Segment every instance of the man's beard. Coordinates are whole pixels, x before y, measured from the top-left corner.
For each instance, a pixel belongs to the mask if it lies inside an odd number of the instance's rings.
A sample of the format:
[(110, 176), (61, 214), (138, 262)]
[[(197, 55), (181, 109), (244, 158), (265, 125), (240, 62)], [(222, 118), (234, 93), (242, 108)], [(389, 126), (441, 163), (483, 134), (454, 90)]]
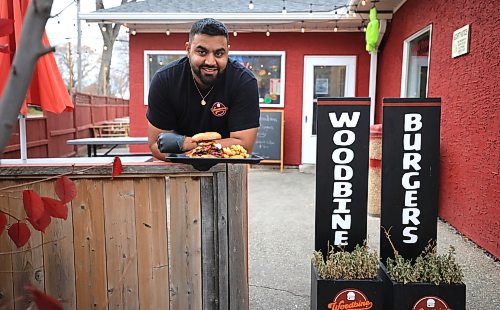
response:
[[(198, 77), (201, 82), (206, 86), (212, 86), (216, 81), (218, 77), (222, 72), (216, 67), (204, 66), (204, 65), (197, 67), (196, 67), (191, 64), (192, 72), (193, 70), (194, 75)], [(201, 70), (203, 67), (208, 68), (215, 68), (217, 69), (217, 73), (213, 75), (209, 76), (202, 74)]]

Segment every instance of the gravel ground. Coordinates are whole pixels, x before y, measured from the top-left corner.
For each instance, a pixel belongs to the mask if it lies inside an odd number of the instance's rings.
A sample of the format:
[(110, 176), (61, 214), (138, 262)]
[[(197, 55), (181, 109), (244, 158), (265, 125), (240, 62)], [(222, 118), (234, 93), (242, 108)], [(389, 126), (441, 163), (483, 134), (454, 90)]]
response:
[[(279, 170), (258, 168), (252, 169), (249, 175), (249, 263), (250, 289), (250, 310), (293, 309), (309, 309), (310, 293), (310, 262), (314, 245), (314, 215), (315, 175), (310, 173), (301, 173), (294, 169), (287, 169), (281, 174)], [(500, 263), (470, 241), (462, 236), (451, 226), (439, 220), (438, 227), (438, 251), (446, 252), (450, 245), (456, 248), (457, 260), (463, 269), (465, 282), (467, 286), (467, 309), (476, 310), (489, 310), (500, 309)], [(368, 217), (368, 243), (373, 249), (378, 249), (379, 237), (379, 218)]]

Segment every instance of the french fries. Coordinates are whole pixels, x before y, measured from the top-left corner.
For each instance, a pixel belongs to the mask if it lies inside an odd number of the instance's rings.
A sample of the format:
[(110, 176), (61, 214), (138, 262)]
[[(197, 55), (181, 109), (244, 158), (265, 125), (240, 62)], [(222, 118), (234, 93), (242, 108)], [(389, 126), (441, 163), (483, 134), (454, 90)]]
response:
[(249, 155), (245, 148), (240, 145), (230, 145), (232, 146), (223, 148), (223, 157), (226, 158), (239, 158), (241, 159), (250, 157), (249, 156)]

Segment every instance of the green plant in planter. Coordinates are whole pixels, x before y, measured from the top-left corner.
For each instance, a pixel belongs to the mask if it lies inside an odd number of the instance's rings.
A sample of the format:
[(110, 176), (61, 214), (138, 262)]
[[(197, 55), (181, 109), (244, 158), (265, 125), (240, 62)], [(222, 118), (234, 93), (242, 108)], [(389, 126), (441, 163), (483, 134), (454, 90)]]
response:
[(403, 284), (421, 282), (432, 283), (436, 285), (443, 284), (459, 284), (463, 283), (463, 273), (460, 267), (456, 261), (455, 249), (450, 246), (448, 253), (441, 255), (437, 254), (436, 242), (430, 241), (423, 253), (416, 258), (415, 261), (402, 257), (395, 248), (390, 238), (389, 231), (384, 231), (394, 251), (394, 259), (388, 257), (386, 264), (388, 274), (392, 280)]
[(331, 245), (326, 261), (321, 251), (315, 251), (313, 257), (313, 263), (319, 275), (322, 279), (342, 279), (346, 280), (355, 279), (372, 279), (376, 277), (379, 267), (379, 260), (378, 256), (374, 251), (370, 252), (368, 247), (365, 242), (364, 246), (356, 245), (354, 250), (352, 252), (348, 252), (341, 249), (337, 250)]

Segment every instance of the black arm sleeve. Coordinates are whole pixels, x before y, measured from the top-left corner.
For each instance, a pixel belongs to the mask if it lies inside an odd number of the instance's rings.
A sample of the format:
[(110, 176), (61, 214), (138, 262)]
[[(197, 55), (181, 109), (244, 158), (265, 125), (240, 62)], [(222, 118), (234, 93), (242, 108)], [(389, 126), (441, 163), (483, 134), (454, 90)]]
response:
[(174, 111), (170, 104), (168, 96), (169, 90), (168, 83), (162, 75), (157, 72), (153, 77), (150, 84), (148, 98), (148, 107), (146, 115), (149, 122), (154, 126), (160, 129), (167, 130), (175, 130), (177, 127), (177, 123)]
[(253, 76), (239, 85), (239, 86), (235, 91), (232, 104), (229, 110), (228, 127), (229, 131), (231, 132), (260, 127), (259, 126), (259, 118), (260, 116), (259, 99), (257, 82)]

